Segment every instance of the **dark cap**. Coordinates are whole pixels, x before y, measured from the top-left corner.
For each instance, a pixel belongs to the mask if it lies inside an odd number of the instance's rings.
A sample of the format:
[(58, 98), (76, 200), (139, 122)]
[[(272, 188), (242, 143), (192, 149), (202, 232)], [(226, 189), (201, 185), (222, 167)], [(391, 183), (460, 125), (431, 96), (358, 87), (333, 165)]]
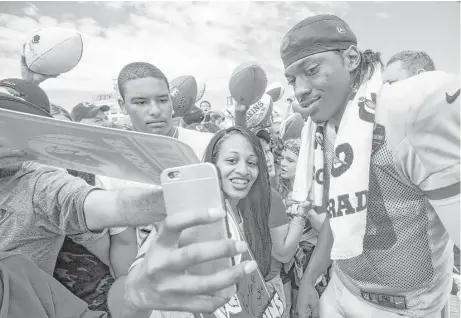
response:
[(6, 79), (0, 80), (0, 108), (42, 116), (51, 117), (50, 110), (50, 103), (47, 94), (36, 84), (30, 81), (15, 78), (13, 79)]
[(280, 134), (282, 139), (284, 140), (301, 138), (302, 128), (303, 130), (304, 125), (304, 121), (301, 114), (297, 113), (292, 113), (294, 114), (289, 115), (284, 121), (280, 130)]
[(190, 113), (185, 114), (182, 118), (187, 125), (191, 125), (193, 123), (200, 123), (203, 121), (204, 117), (204, 113), (201, 109), (194, 105), (189, 112)]
[(271, 137), (269, 132), (264, 128), (253, 128), (255, 129), (250, 129), (258, 138), (262, 139), (268, 143), (269, 145), (271, 141)]
[(80, 103), (75, 106), (74, 107), (71, 112), (71, 116), (74, 121), (79, 123), (82, 119), (87, 118), (91, 118), (95, 117), (98, 113), (100, 111), (101, 111), (105, 112), (110, 110), (110, 106), (106, 105), (97, 106), (93, 104), (84, 102), (85, 103)]
[(308, 18), (298, 23), (287, 33), (283, 39), (280, 51), (282, 60), (285, 68), (297, 61), (308, 56), (319, 53), (329, 51), (346, 49), (352, 45), (357, 45), (357, 40), (355, 35), (352, 31), (347, 23), (338, 17), (333, 15), (318, 15)]

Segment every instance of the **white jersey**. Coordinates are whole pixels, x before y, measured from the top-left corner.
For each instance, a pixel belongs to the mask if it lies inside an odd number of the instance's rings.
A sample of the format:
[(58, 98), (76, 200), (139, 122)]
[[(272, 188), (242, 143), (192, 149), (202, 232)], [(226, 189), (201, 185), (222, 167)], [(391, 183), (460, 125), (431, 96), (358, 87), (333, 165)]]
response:
[[(384, 87), (378, 98), (376, 108), (376, 125), (374, 133), (370, 175), (367, 220), (363, 254), (350, 259), (334, 261), (334, 266), (340, 280), (352, 294), (383, 310), (411, 317), (421, 317), (440, 312), (448, 300), (452, 285), (453, 245), (444, 227), (427, 198), (427, 192), (454, 186), (459, 190), (460, 174), (460, 84), (459, 77), (441, 72), (428, 72)], [(324, 141), (326, 164), (330, 172), (334, 150), (334, 137), (326, 135)], [(325, 173), (325, 184), (329, 183), (330, 175)]]

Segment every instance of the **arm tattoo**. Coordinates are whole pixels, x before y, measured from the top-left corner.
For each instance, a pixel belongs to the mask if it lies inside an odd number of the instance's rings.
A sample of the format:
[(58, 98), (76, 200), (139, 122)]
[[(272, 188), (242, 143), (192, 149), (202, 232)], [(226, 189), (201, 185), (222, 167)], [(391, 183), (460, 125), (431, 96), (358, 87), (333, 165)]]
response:
[(122, 216), (125, 222), (128, 226), (147, 225), (163, 220), (166, 216), (166, 211), (162, 192), (161, 188), (153, 189), (131, 188), (126, 188), (118, 191), (116, 199), (116, 209), (118, 215)]

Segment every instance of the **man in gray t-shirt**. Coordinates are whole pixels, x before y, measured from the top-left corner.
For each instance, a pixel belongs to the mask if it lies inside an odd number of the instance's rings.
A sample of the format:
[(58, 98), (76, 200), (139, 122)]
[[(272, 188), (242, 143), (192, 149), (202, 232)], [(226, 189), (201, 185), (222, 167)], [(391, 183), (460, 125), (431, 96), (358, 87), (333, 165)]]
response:
[[(29, 257), (45, 272), (52, 276), (58, 254), (66, 235), (79, 244), (100, 239), (108, 228), (120, 226), (134, 226), (152, 223), (153, 220), (164, 220), (165, 214), (162, 194), (160, 189), (127, 189), (119, 191), (107, 191), (88, 185), (85, 180), (69, 175), (65, 169), (60, 169), (21, 159), (21, 155), (26, 154), (21, 150), (13, 151), (0, 143), (0, 232), (2, 236), (0, 243), (0, 252), (19, 252)], [(19, 79), (5, 79), (0, 81), (1, 108), (50, 117), (50, 104), (46, 93), (34, 83)], [(155, 206), (157, 214), (150, 212)]]
[(32, 162), (24, 162), (0, 169), (0, 232), (2, 232), (2, 240), (0, 240), (0, 251), (12, 251), (19, 252), (29, 257), (43, 270), (52, 276), (58, 253), (63, 243), (65, 236), (69, 235), (75, 242), (83, 243), (90, 240), (96, 240), (105, 234), (105, 230), (93, 232), (87, 228), (83, 211), (84, 202), (87, 195), (96, 188), (90, 186), (82, 179), (71, 176), (65, 170), (47, 166)]

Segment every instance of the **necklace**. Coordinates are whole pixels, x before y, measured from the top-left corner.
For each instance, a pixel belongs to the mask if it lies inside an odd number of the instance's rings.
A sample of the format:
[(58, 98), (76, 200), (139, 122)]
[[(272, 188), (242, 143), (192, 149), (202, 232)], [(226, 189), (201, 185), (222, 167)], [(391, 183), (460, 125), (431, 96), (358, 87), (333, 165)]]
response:
[(243, 218), (240, 210), (237, 206), (237, 213), (238, 219), (239, 217), (238, 224), (239, 224), (243, 222)]

